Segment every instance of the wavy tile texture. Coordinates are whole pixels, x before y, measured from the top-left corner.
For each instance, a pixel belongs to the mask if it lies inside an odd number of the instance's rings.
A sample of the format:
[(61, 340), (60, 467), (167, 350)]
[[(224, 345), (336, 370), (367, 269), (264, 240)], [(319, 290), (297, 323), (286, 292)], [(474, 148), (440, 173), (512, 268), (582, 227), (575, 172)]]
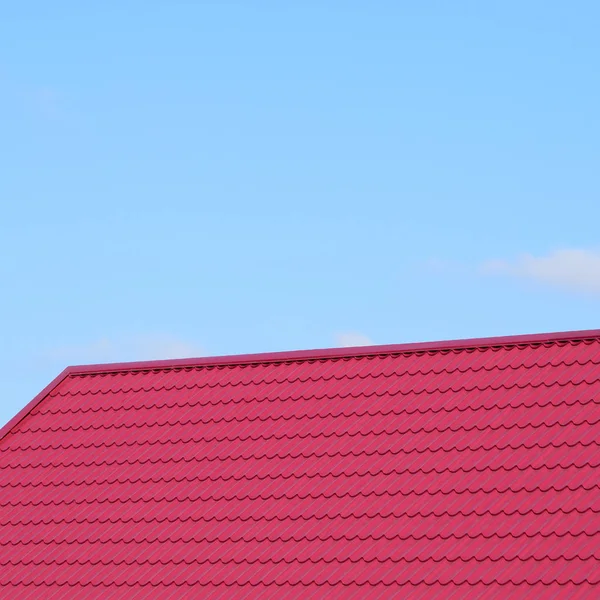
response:
[(83, 597), (163, 598), (201, 597), (488, 598), (600, 598), (600, 339), (592, 339), (446, 350), (412, 351), (363, 356), (79, 374), (68, 376), (0, 441), (0, 596), (10, 598)]

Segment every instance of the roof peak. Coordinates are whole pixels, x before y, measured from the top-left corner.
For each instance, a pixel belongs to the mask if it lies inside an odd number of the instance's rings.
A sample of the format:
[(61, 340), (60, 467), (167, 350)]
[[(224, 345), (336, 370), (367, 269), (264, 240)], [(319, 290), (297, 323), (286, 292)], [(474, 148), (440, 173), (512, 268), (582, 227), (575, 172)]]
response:
[(61, 376), (72, 375), (94, 374), (176, 368), (211, 366), (218, 366), (315, 360), (372, 356), (391, 354), (430, 352), (449, 350), (457, 350), (550, 343), (564, 341), (580, 341), (600, 338), (600, 329), (559, 332), (476, 338), (380, 345), (273, 352), (174, 359), (111, 363), (83, 365), (67, 367)]

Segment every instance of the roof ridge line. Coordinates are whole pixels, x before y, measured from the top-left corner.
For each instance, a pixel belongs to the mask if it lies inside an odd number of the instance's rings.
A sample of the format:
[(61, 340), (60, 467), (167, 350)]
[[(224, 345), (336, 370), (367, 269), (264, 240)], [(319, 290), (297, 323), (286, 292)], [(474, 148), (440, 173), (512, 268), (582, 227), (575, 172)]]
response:
[(230, 366), (269, 363), (300, 362), (315, 360), (357, 358), (395, 354), (444, 351), (445, 350), (464, 350), (539, 344), (552, 342), (569, 341), (575, 342), (587, 340), (600, 339), (600, 329), (545, 333), (435, 341), (415, 342), (396, 344), (332, 348), (240, 354), (172, 359), (108, 363), (70, 366), (65, 370), (67, 375), (83, 375), (106, 374), (120, 372), (145, 371), (208, 366)]
[(453, 350), (483, 349), (493, 347), (509, 347), (565, 341), (571, 342), (600, 339), (600, 329), (548, 333), (464, 339), (344, 348), (318, 349), (193, 358), (84, 365), (67, 367), (20, 411), (0, 429), (0, 441), (58, 386), (69, 376), (90, 375), (143, 371), (216, 366), (227, 366), (353, 358), (409, 353), (409, 354)]

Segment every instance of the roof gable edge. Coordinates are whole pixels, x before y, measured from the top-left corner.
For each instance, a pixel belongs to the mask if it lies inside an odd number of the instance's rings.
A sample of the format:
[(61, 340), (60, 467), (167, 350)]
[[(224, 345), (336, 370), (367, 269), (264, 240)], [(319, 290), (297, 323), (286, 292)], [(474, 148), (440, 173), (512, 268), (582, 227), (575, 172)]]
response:
[(4, 425), (0, 429), (0, 443), (13, 428), (19, 423), (39, 404), (46, 398), (48, 394), (56, 388), (65, 379), (72, 373), (74, 367), (67, 367), (57, 376), (41, 391)]

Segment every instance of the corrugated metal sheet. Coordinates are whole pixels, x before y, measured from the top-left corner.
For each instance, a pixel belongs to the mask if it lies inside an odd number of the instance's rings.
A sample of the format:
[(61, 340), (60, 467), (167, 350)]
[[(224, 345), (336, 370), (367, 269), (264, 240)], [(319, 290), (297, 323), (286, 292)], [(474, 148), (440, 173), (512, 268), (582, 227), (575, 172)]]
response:
[(0, 595), (11, 598), (76, 597), (486, 597), (592, 598), (600, 595), (600, 338), (590, 334), (588, 338), (483, 342), (478, 346), (389, 347), (345, 356), (303, 353), (242, 360), (123, 366), (102, 373), (73, 369), (6, 432), (0, 445)]

